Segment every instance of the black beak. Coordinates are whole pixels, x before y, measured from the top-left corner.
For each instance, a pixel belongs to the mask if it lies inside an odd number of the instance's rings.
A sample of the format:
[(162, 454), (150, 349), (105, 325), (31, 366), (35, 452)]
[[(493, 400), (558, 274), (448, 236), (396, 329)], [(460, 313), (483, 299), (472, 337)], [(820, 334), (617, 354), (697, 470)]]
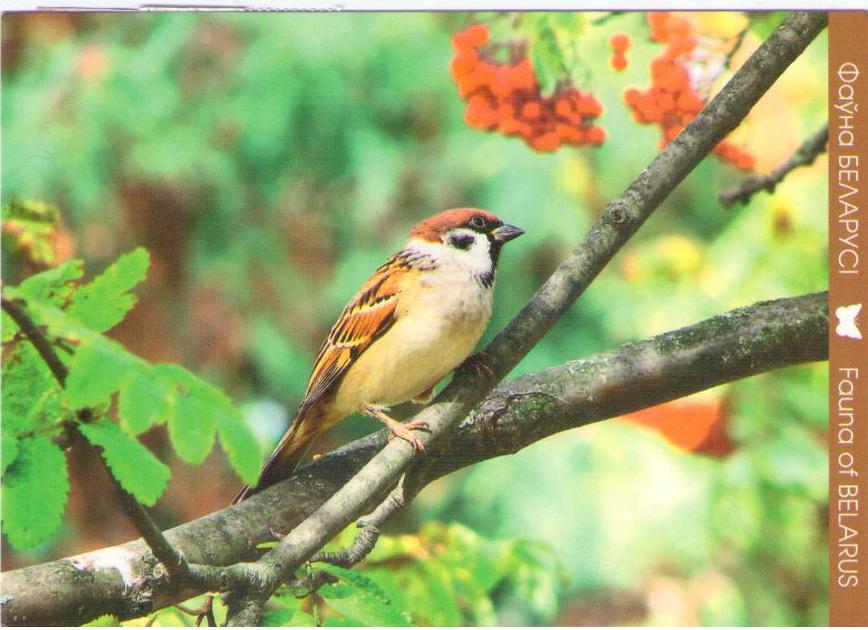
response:
[(515, 226), (504, 224), (493, 231), (492, 236), (497, 243), (505, 243), (519, 237), (524, 234), (524, 230)]

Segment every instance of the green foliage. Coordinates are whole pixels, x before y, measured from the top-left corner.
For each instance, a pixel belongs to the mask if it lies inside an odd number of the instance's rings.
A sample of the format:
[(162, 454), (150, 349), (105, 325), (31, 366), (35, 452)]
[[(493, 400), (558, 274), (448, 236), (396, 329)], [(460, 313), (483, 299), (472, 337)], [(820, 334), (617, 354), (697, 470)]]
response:
[(148, 449), (117, 425), (105, 417), (93, 422), (80, 424), (79, 429), (89, 442), (100, 449), (101, 453), (113, 475), (117, 478), (126, 491), (133, 495), (140, 502), (149, 506), (153, 505), (162, 494), (170, 477), (170, 469), (157, 459)]
[(80, 286), (74, 295), (68, 311), (71, 316), (89, 328), (98, 332), (105, 332), (121, 321), (129, 310), (135, 305), (136, 296), (128, 291), (145, 278), (149, 262), (148, 252), (142, 248), (138, 248), (121, 257), (90, 283)]
[[(462, 525), (433, 522), (425, 524), (418, 535), (381, 536), (373, 552), (357, 568), (348, 569), (324, 563), (315, 563), (301, 571), (303, 577), (313, 571), (324, 571), (338, 580), (320, 587), (315, 597), (295, 589), (284, 589), (271, 599), (264, 618), (264, 625), (387, 626), (428, 625), (442, 626), (479, 625), (497, 625), (501, 622), (493, 604), (494, 593), (505, 592), (534, 610), (542, 606), (541, 615), (549, 615), (564, 581), (563, 572), (547, 546), (522, 539), (488, 540)], [(327, 547), (333, 549), (345, 547), (351, 543), (358, 530), (350, 526)]]
[(2, 518), (3, 530), (10, 544), (19, 549), (28, 549), (43, 543), (55, 533), (61, 523), (69, 489), (64, 453), (45, 436), (22, 438), (17, 444), (17, 456), (3, 475), (2, 504)]
[[(69, 370), (63, 390), (32, 345), (20, 338), (3, 358), (4, 529), (12, 546), (26, 548), (45, 542), (55, 531), (63, 513), (69, 483), (63, 454), (49, 438), (75, 426), (91, 443), (99, 448), (110, 470), (125, 489), (146, 505), (153, 505), (166, 488), (171, 471), (134, 437), (157, 424), (167, 423), (172, 444), (180, 456), (191, 463), (201, 463), (211, 450), (217, 435), (231, 465), (246, 483), (255, 483), (260, 462), (259, 448), (233, 403), (217, 389), (179, 366), (167, 364), (152, 365), (127, 351), (121, 344), (100, 334), (119, 323), (137, 301), (130, 290), (146, 276), (149, 255), (140, 248), (122, 257), (89, 283), (77, 284), (82, 275), (81, 261), (72, 261), (26, 279), (17, 287), (6, 287), (5, 293), (20, 304), (37, 325), (43, 328)], [(89, 408), (98, 419), (89, 423), (74, 423), (75, 410)], [(98, 416), (109, 409), (117, 396), (120, 425)], [(33, 461), (44, 455), (46, 471), (40, 482)], [(28, 497), (51, 479), (54, 491), (41, 491), (39, 501)]]

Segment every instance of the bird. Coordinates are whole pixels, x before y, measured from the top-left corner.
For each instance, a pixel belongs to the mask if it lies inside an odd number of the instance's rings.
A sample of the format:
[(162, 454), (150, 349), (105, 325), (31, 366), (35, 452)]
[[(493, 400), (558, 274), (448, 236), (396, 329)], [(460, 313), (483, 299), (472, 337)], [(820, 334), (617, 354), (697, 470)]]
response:
[(405, 245), (376, 270), (344, 308), (320, 348), (296, 416), (271, 455), (263, 464), (257, 485), (242, 487), (233, 500), (234, 504), (293, 474), (312, 441), (354, 412), (383, 421), (393, 436), (404, 439), (421, 452), (425, 449), (413, 430), (427, 428), (423, 421), (400, 422), (389, 415), (389, 407), (408, 401), (425, 402), (431, 399), (434, 387), (472, 354), (491, 317), (496, 268), (503, 245), (525, 233), (522, 229), (505, 223), (492, 213), (478, 208), (456, 208), (437, 213), (414, 226)]

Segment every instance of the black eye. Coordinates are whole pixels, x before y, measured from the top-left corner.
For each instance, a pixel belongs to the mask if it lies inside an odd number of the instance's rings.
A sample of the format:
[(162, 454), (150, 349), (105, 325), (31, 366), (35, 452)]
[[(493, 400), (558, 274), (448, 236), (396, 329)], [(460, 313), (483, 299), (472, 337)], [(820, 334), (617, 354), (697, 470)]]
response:
[(472, 227), (480, 229), (483, 229), (487, 227), (487, 223), (485, 219), (481, 216), (475, 216), (470, 219), (469, 224)]
[(466, 250), (472, 245), (475, 240), (474, 235), (468, 234), (458, 233), (460, 234), (455, 234), (449, 237), (449, 243), (453, 246), (459, 249)]

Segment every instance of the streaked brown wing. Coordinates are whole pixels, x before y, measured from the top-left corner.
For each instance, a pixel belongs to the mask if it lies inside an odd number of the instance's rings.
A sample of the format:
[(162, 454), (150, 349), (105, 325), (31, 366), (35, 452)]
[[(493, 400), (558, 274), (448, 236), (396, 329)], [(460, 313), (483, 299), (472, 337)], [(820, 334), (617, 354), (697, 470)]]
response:
[(414, 273), (405, 255), (399, 253), (384, 264), (373, 274), (355, 297), (345, 307), (323, 344), (316, 359), (308, 387), (299, 409), (300, 416), (311, 406), (335, 388), (358, 356), (391, 327), (396, 318), (397, 297), (400, 289), (399, 282), (406, 277), (407, 272)]

